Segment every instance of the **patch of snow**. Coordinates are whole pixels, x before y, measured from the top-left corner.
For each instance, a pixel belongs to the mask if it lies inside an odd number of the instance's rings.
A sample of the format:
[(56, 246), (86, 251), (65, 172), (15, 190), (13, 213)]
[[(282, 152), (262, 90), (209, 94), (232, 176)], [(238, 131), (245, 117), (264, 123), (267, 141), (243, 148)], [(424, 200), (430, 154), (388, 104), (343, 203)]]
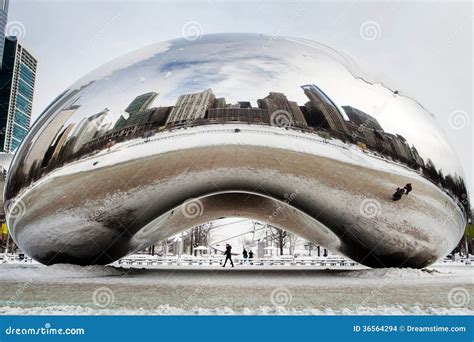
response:
[(132, 309), (119, 308), (121, 309), (106, 308), (102, 309), (90, 307), (71, 305), (62, 305), (64, 306), (32, 307), (14, 307), (8, 306), (0, 307), (0, 315), (474, 315), (474, 310), (470, 310), (465, 308), (445, 308), (441, 307), (433, 308), (424, 308), (417, 305), (409, 307), (404, 307), (400, 305), (372, 307), (363, 306), (358, 308), (352, 308), (334, 309), (328, 308), (324, 309), (314, 308), (292, 308), (272, 306), (263, 306), (255, 308), (250, 308), (234, 309), (229, 307), (213, 308), (200, 308), (196, 307), (188, 309), (174, 307), (167, 305), (161, 305), (153, 309), (144, 309), (140, 308)]
[(343, 275), (356, 278), (428, 278), (440, 275), (442, 275), (442, 273), (436, 270), (424, 269), (402, 268), (381, 268), (377, 269), (367, 269), (363, 270), (349, 271)]
[(46, 266), (39, 264), (33, 265), (25, 265), (17, 264), (8, 266), (15, 266), (5, 269), (6, 265), (0, 268), (0, 273), (5, 281), (7, 278), (12, 280), (16, 279), (47, 280), (52, 280), (76, 278), (91, 278), (113, 276), (120, 276), (123, 272), (111, 266), (100, 266), (96, 265), (92, 266), (82, 266), (67, 264), (57, 264), (50, 266)]

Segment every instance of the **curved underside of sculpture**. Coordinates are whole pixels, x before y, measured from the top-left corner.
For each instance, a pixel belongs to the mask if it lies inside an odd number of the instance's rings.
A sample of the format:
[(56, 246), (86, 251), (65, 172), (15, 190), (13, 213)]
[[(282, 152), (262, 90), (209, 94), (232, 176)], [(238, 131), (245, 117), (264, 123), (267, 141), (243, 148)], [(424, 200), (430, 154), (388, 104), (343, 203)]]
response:
[[(422, 267), (447, 254), (462, 230), (463, 215), (453, 201), (435, 186), (412, 171), (394, 163), (390, 166), (366, 165), (357, 158), (364, 158), (363, 152), (353, 151), (344, 158), (345, 149), (301, 133), (290, 135), (282, 128), (265, 128), (246, 126), (224, 125), (219, 127), (187, 129), (131, 146), (90, 157), (51, 173), (20, 198), (28, 214), (15, 219), (14, 237), (35, 259), (45, 263), (105, 264), (197, 225), (224, 217), (248, 217), (277, 226), (332, 250), (340, 252), (368, 266), (377, 267), (401, 266)], [(417, 191), (406, 196), (403, 201), (391, 201), (393, 187), (410, 182)], [(274, 135), (271, 142), (262, 147), (253, 142), (260, 136)], [(320, 151), (320, 155), (303, 152), (308, 146)], [(206, 143), (196, 147), (195, 140), (200, 134)], [(340, 160), (327, 157), (341, 154)], [(118, 162), (126, 155), (128, 162)], [(450, 212), (454, 213), (448, 220), (444, 219)], [(166, 147), (163, 139), (170, 142)]]
[(198, 41), (176, 40), (155, 45), (128, 55), (93, 72), (61, 94), (37, 120), (17, 151), (9, 171), (5, 192), (7, 222), (14, 240), (23, 251), (42, 263), (106, 264), (197, 225), (225, 217), (251, 218), (284, 229), (371, 267), (424, 267), (449, 253), (458, 243), (464, 231), (469, 204), (461, 170), (452, 150), (430, 114), (416, 102), (379, 84), (372, 84), (353, 74), (340, 55), (322, 45), (302, 40), (241, 34), (204, 36)]

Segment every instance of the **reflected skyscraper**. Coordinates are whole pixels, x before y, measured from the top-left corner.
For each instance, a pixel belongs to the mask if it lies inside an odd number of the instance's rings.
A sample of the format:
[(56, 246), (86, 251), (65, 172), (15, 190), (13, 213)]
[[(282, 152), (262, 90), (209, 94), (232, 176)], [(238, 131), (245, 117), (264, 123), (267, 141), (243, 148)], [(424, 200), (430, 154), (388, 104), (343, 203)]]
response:
[(216, 98), (214, 101), (213, 108), (226, 108), (226, 102), (225, 98), (221, 98), (223, 97), (219, 98)]
[(214, 104), (215, 97), (211, 89), (207, 89), (201, 92), (190, 94), (180, 95), (177, 102), (173, 108), (169, 116), (167, 123), (187, 121), (195, 120), (200, 118), (204, 118), (207, 110), (209, 108)]
[(84, 120), (80, 125), (76, 134), (77, 139), (74, 147), (73, 152), (77, 152), (81, 147), (91, 140), (95, 138), (99, 135), (98, 130), (104, 123), (104, 121), (109, 113), (109, 109), (105, 107), (105, 109), (96, 114), (95, 114)]
[(149, 108), (158, 95), (158, 93), (154, 92), (149, 92), (136, 97), (127, 107), (125, 111), (131, 115), (137, 112), (145, 110)]
[[(70, 118), (81, 106), (75, 105), (70, 105), (58, 112), (57, 116), (57, 120), (52, 120), (47, 123), (43, 128), (41, 137), (38, 141), (40, 144), (34, 146), (28, 150), (28, 154), (25, 156), (24, 163), (34, 165), (33, 169), (37, 166), (45, 165), (48, 160), (48, 151), (56, 140), (58, 133), (63, 126), (64, 122)], [(65, 101), (60, 102), (65, 105), (69, 102)], [(57, 109), (55, 106), (53, 109)]]
[(0, 148), (5, 152), (12, 152), (18, 147), (30, 128), (33, 98), (35, 83), (37, 61), (30, 53), (19, 44), (16, 37), (7, 37), (5, 40), (2, 68), (0, 72), (0, 128), (2, 131), (0, 138)]
[(286, 113), (292, 117), (287, 118), (291, 124), (299, 127), (303, 127), (307, 126), (307, 124), (303, 114), (297, 103), (293, 101), (289, 101), (286, 96), (282, 93), (276, 92), (271, 92), (267, 97), (258, 100), (258, 104), (260, 108), (269, 110), (271, 116), (276, 114), (274, 113)]
[(258, 124), (256, 123), (261, 123), (265, 124), (270, 125), (270, 116), (268, 110), (264, 109), (256, 108), (235, 108), (229, 107), (227, 108), (217, 108), (209, 109), (208, 114), (208, 118), (212, 123), (212, 121), (221, 122), (244, 122)]
[(302, 88), (313, 106), (319, 109), (323, 114), (329, 126), (333, 131), (340, 132), (345, 134), (349, 133), (342, 115), (335, 104), (332, 101), (320, 88), (315, 85), (303, 85)]
[(372, 116), (356, 108), (349, 106), (342, 106), (350, 121), (356, 124), (357, 125), (363, 125), (368, 128), (377, 129), (375, 130), (383, 131), (382, 127), (381, 126), (377, 120)]
[(151, 105), (156, 98), (159, 94), (155, 92), (147, 92), (149, 93), (142, 94), (134, 98), (134, 100), (129, 104), (125, 110), (126, 113), (128, 113), (128, 117), (124, 117), (122, 114), (115, 124), (115, 129), (120, 129), (124, 127), (129, 126), (132, 122), (136, 122), (140, 121), (141, 113), (149, 109)]
[(71, 133), (75, 127), (75, 124), (69, 124), (58, 136), (55, 142), (54, 147), (54, 148), (51, 159), (53, 159), (54, 160), (58, 158), (61, 151), (65, 145), (65, 144), (70, 136)]

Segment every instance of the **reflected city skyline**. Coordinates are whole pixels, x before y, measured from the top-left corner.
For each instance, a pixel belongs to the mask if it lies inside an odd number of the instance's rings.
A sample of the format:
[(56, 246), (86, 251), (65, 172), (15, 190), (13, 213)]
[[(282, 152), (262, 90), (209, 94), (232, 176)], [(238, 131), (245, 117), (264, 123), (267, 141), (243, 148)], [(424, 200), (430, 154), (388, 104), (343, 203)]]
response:
[[(279, 37), (270, 46), (266, 46), (267, 37), (254, 34), (217, 34), (204, 36), (197, 42), (191, 42), (181, 39), (160, 43), (137, 51), (102, 67), (77, 82), (64, 95), (68, 97), (79, 91), (81, 96), (78, 103), (82, 107), (71, 120), (76, 121), (96, 113), (108, 107), (115, 119), (119, 119), (120, 113), (137, 95), (152, 91), (159, 92), (160, 106), (173, 106), (181, 94), (194, 93), (210, 88), (231, 103), (246, 99), (255, 106), (258, 99), (265, 96), (261, 89), (276, 89), (297, 103), (303, 103), (308, 100), (299, 87), (305, 84), (315, 84), (333, 99), (336, 105), (348, 104), (372, 115), (393, 134), (400, 134), (417, 146), (422, 158), (439, 159), (436, 163), (446, 173), (461, 174), (459, 163), (454, 156), (444, 134), (439, 128), (432, 115), (412, 99), (396, 94), (382, 84), (371, 83), (352, 74), (348, 66), (343, 64), (340, 56), (331, 49), (315, 42)], [(424, 125), (430, 134), (419, 135), (419, 125)], [(221, 42), (226, 45), (222, 50)], [(342, 82), (344, 87), (337, 86)]]
[[(43, 160), (34, 160), (34, 167), (24, 172), (28, 175), (26, 182), (33, 182), (56, 168), (81, 158), (90, 156), (104, 149), (110, 149), (114, 144), (134, 139), (145, 139), (161, 132), (202, 125), (239, 123), (244, 124), (256, 124), (281, 127), (317, 134), (327, 139), (338, 139), (346, 143), (357, 145), (363, 151), (370, 151), (381, 157), (394, 162), (399, 162), (420, 173), (440, 187), (447, 190), (450, 196), (457, 201), (466, 213), (470, 209), (466, 200), (467, 189), (460, 175), (443, 175), (431, 159), (423, 160), (415, 146), (409, 144), (402, 135), (386, 132), (373, 116), (349, 105), (342, 105), (343, 113), (336, 105), (316, 84), (300, 86), (309, 100), (303, 105), (289, 100), (284, 93), (272, 91), (265, 97), (257, 100), (257, 107), (252, 106), (252, 102), (243, 100), (235, 103), (227, 103), (225, 97), (217, 97), (210, 88), (197, 93), (180, 95), (174, 106), (152, 107), (155, 102), (159, 101), (159, 93), (151, 91), (137, 96), (129, 103), (116, 121), (108, 108), (78, 122), (62, 126), (46, 151)], [(59, 113), (66, 117), (73, 115), (80, 107), (76, 100)]]

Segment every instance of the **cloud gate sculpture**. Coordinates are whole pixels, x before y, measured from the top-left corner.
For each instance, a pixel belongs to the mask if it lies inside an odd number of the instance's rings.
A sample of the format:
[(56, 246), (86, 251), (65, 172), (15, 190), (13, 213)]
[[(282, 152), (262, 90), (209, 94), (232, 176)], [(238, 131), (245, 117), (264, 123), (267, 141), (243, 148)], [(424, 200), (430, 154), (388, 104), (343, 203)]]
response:
[(248, 34), (219, 34), (203, 36), (196, 40), (178, 39), (154, 45), (123, 56), (90, 73), (57, 97), (39, 117), (17, 151), (9, 172), (5, 190), (5, 210), (12, 237), (21, 249), (41, 263), (107, 264), (199, 224), (226, 217), (252, 218), (289, 231), (370, 267), (424, 267), (449, 253), (458, 243), (464, 231), (469, 206), (467, 192), (459, 162), (431, 114), (415, 101), (379, 83), (371, 83), (356, 73), (353, 66), (344, 56), (325, 46), (307, 40)]

